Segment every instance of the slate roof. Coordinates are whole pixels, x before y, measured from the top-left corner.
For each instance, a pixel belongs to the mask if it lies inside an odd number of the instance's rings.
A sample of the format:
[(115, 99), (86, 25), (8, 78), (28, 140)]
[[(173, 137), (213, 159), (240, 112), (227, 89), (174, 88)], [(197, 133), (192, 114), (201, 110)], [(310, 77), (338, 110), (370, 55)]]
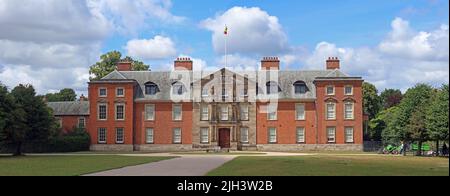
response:
[(52, 109), (55, 116), (84, 116), (89, 115), (89, 102), (87, 101), (75, 101), (73, 102), (48, 102), (47, 105)]
[[(118, 71), (116, 70), (103, 78), (99, 81), (134, 81), (139, 84), (136, 89), (135, 100), (139, 101), (170, 100), (171, 94), (172, 84), (177, 81), (181, 81), (178, 73), (167, 71), (157, 72), (159, 71)], [(314, 81), (319, 80), (363, 80), (359, 77), (351, 77), (337, 69), (335, 70), (315, 70), (293, 71), (278, 71), (278, 81), (276, 81), (281, 89), (281, 91), (278, 95), (278, 99), (316, 99), (316, 91)], [(160, 91), (155, 95), (145, 95), (145, 85), (148, 81), (157, 84)], [(304, 94), (295, 94), (293, 84), (298, 81), (302, 81), (305, 82), (308, 88), (308, 92)], [(234, 72), (242, 76), (246, 74), (264, 74), (272, 71), (259, 71), (259, 73), (247, 71)], [(182, 72), (183, 77), (190, 77), (188, 81), (192, 81), (192, 72)], [(217, 72), (212, 72), (201, 72), (201, 79)], [(260, 93), (256, 98), (267, 98), (273, 95), (265, 95), (264, 93)], [(191, 84), (184, 84), (186, 88), (190, 88)], [(264, 88), (265, 84), (260, 86)], [(265, 93), (265, 89), (261, 91)]]

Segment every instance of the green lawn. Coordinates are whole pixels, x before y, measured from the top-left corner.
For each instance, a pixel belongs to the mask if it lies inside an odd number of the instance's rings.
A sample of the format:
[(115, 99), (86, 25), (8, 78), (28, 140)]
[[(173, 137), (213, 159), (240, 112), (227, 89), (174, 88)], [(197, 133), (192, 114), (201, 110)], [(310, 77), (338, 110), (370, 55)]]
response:
[(0, 156), (0, 176), (74, 176), (91, 173), (135, 165), (143, 164), (168, 159), (174, 157), (140, 157), (122, 156), (106, 155), (104, 156), (96, 155), (90, 156), (26, 156), (20, 157)]
[(394, 156), (355, 156), (335, 155), (333, 156), (305, 156), (283, 157), (239, 157), (208, 173), (209, 176), (425, 176), (433, 175), (449, 176), (449, 158), (443, 158), (410, 157)]

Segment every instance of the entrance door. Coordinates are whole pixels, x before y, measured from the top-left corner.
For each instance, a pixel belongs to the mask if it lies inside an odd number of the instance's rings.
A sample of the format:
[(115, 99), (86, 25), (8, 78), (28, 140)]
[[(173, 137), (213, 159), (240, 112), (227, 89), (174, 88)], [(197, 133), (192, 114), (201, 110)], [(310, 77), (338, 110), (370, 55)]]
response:
[(230, 129), (228, 128), (222, 128), (220, 129), (219, 130), (219, 146), (222, 148), (229, 148), (231, 147), (230, 142)]

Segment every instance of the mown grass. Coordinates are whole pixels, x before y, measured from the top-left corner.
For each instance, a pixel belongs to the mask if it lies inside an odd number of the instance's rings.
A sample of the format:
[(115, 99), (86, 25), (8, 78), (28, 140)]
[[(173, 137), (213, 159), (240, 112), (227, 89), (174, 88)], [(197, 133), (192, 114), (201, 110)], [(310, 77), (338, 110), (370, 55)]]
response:
[(449, 176), (449, 158), (412, 157), (394, 156), (367, 156), (361, 155), (357, 156), (337, 155), (332, 156), (328, 155), (326, 156), (303, 156), (281, 157), (251, 157), (247, 156), (239, 157), (208, 173), (209, 176)]
[(0, 156), (0, 176), (75, 176), (103, 171), (107, 170), (148, 163), (169, 159), (174, 157), (143, 157), (121, 156), (107, 155), (103, 156), (99, 155), (81, 156), (76, 155), (56, 156), (23, 156), (19, 157), (5, 156)]

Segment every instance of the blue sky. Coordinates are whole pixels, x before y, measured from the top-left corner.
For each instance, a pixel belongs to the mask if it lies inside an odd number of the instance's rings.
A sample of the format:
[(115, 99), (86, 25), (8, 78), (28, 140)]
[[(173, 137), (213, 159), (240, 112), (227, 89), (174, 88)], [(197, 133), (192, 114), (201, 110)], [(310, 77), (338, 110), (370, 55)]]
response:
[[(414, 29), (431, 30), (436, 28), (443, 24), (448, 24), (448, 0), (421, 0), (417, 1), (405, 0), (349, 0), (295, 1), (287, 0), (281, 1), (259, 0), (225, 0), (217, 1), (193, 0), (188, 2), (181, 0), (173, 0), (172, 14), (188, 17), (188, 21), (175, 25), (168, 24), (158, 25), (155, 29), (141, 31), (134, 38), (146, 38), (162, 34), (173, 38), (180, 47), (183, 54), (189, 53), (191, 55), (211, 60), (215, 54), (211, 44), (211, 33), (199, 27), (199, 23), (205, 19), (224, 12), (235, 6), (248, 7), (258, 7), (272, 15), (278, 17), (283, 28), (287, 34), (291, 44), (302, 46), (312, 49), (321, 41), (326, 41), (350, 47), (373, 46), (379, 43), (390, 30), (390, 23), (396, 17), (401, 17), (406, 20), (413, 21), (411, 25)], [(108, 39), (102, 51), (119, 50), (126, 53), (122, 47), (129, 40), (122, 35), (115, 35)], [(230, 32), (235, 31), (230, 26)]]
[(449, 0), (333, 0), (301, 1), (285, 0), (281, 1), (269, 0), (128, 0), (0, 0), (0, 66), (0, 82), (10, 87), (22, 83), (32, 83), (40, 93), (54, 92), (66, 87), (73, 88), (80, 94), (86, 93), (89, 76), (89, 66), (98, 61), (101, 54), (115, 49), (151, 65), (152, 70), (170, 70), (174, 59), (181, 56), (189, 56), (194, 60), (195, 69), (216, 69), (224, 66), (224, 40), (223, 31), (225, 23), (229, 26), (228, 47), (228, 67), (235, 70), (256, 69), (262, 56), (280, 56), (283, 69), (324, 69), (325, 59), (332, 55), (341, 58), (342, 70), (350, 75), (361, 76), (381, 89), (394, 88), (404, 90), (420, 82), (438, 86), (449, 81)]

